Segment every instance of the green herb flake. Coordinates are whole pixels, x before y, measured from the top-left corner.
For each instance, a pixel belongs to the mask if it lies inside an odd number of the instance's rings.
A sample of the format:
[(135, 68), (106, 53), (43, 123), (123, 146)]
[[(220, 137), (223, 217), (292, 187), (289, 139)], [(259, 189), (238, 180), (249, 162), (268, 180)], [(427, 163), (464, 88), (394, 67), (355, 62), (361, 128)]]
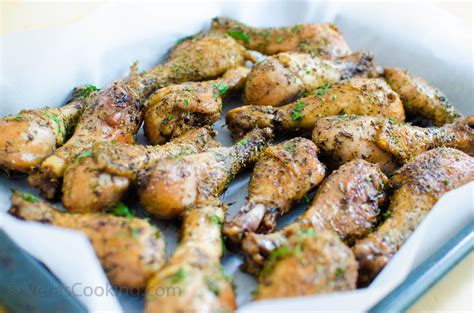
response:
[(60, 121), (57, 115), (53, 113), (46, 111), (41, 112), (48, 117), (53, 121), (56, 126), (59, 135), (63, 140), (64, 138), (64, 134), (63, 134)]
[(94, 91), (100, 91), (100, 89), (93, 85), (87, 84), (89, 85), (85, 85), (85, 88), (81, 89), (78, 90), (76, 94), (77, 96), (82, 98), (85, 99), (89, 98)]
[(344, 268), (340, 267), (338, 267), (335, 272), (336, 278), (340, 278), (344, 276), (345, 272)]
[(180, 38), (176, 41), (176, 45), (188, 40), (192, 39), (194, 37), (191, 35), (187, 36), (185, 36)]
[[(332, 83), (331, 85), (328, 81), (327, 83), (322, 85), (317, 88), (315, 95), (321, 98), (323, 95), (327, 94), (330, 88), (332, 88)], [(334, 96), (336, 95), (333, 95), (333, 100), (335, 100)]]
[(91, 157), (93, 156), (93, 152), (91, 151), (84, 151), (80, 153), (77, 157), (77, 159), (83, 159), (81, 158)]
[(210, 215), (212, 216), (208, 216), (209, 221), (210, 221), (215, 224), (220, 226), (222, 223), (223, 222), (221, 217), (217, 215)]
[(209, 290), (217, 296), (219, 296), (220, 292), (220, 289), (218, 283), (214, 280), (208, 277), (206, 277), (205, 280), (205, 282)]
[(170, 283), (173, 284), (177, 284), (182, 282), (185, 280), (187, 275), (186, 271), (182, 268), (180, 268), (170, 279)]
[(163, 120), (163, 124), (166, 125), (173, 119), (173, 115), (171, 114), (170, 114)]
[(280, 246), (272, 251), (269, 256), (267, 261), (262, 271), (262, 276), (267, 276), (272, 273), (275, 266), (275, 262), (289, 256), (293, 255), (294, 252), (287, 246)]
[(219, 83), (214, 84), (215, 88), (217, 89), (220, 96), (224, 95), (229, 89), (229, 87), (226, 83), (222, 82), (217, 82)]
[(296, 152), (296, 147), (293, 145), (288, 145), (288, 144), (284, 146), (284, 150), (285, 150), (290, 153), (292, 154)]
[(233, 31), (229, 31), (228, 34), (230, 36), (237, 40), (240, 40), (247, 44), (250, 42), (250, 38), (248, 34), (245, 32), (241, 30), (237, 30)]
[(304, 203), (308, 204), (309, 202), (310, 204), (310, 200), (308, 196), (306, 194), (303, 198)]
[(133, 217), (134, 215), (130, 210), (124, 203), (120, 202), (118, 202), (114, 209), (111, 212), (112, 215), (123, 217)]
[(291, 117), (293, 121), (301, 121), (303, 116), (302, 115), (301, 113), (303, 108), (304, 108), (305, 104), (303, 101), (299, 101), (301, 102), (297, 102), (294, 109), (293, 109), (291, 113)]
[(249, 140), (250, 139), (247, 138), (243, 139), (237, 143), (237, 145), (242, 146), (247, 144)]
[(442, 180), (444, 181), (442, 181), (444, 185), (449, 186), (447, 185), (451, 185), (450, 184), (449, 180), (445, 179)]
[(279, 44), (283, 42), (284, 41), (284, 37), (280, 36), (279, 35), (276, 39), (276, 42)]
[(189, 106), (190, 102), (190, 100), (188, 99), (184, 99), (183, 102), (185, 106)]
[(29, 193), (13, 191), (15, 193), (21, 196), (22, 199), (28, 202), (32, 202), (33, 203), (42, 201), (41, 200), (41, 199)]
[(140, 234), (140, 229), (134, 227), (130, 227), (130, 231), (132, 238), (137, 239)]

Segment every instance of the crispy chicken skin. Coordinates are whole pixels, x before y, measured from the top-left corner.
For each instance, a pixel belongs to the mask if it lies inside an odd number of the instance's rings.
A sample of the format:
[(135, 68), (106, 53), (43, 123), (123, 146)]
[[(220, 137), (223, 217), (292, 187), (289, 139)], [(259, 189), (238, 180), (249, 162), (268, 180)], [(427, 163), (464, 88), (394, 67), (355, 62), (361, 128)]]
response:
[(267, 55), (272, 55), (281, 52), (285, 52), (292, 51), (310, 53), (319, 56), (330, 58), (346, 55), (352, 52), (350, 48), (337, 27), (331, 23), (315, 24), (300, 24), (288, 27), (270, 28), (255, 28), (225, 17), (217, 17), (212, 20), (211, 31), (229, 35), (235, 38), (248, 49), (258, 51)]
[(145, 97), (149, 95), (158, 89), (169, 85), (192, 81), (202, 81), (216, 78), (222, 75), (229, 69), (240, 66), (244, 66), (246, 60), (255, 61), (255, 58), (242, 46), (229, 36), (213, 33), (207, 34), (199, 34), (179, 41), (170, 53), (168, 60), (163, 64), (142, 73)]
[[(247, 104), (260, 105), (280, 106), (289, 103), (302, 93), (310, 94), (314, 92), (321, 93), (328, 84), (334, 83), (344, 79), (355, 77), (371, 77), (376, 75), (376, 68), (372, 62), (373, 56), (365, 52), (358, 52), (351, 55), (340, 58), (336, 60), (327, 60), (309, 55), (304, 53), (281, 53), (267, 58), (254, 66), (248, 77), (244, 91), (244, 99)], [(323, 88), (318, 91), (318, 87)]]
[(40, 109), (28, 110), (23, 110), (14, 116), (8, 116), (0, 119), (0, 168), (28, 173), (36, 166), (53, 153), (56, 148), (63, 145), (74, 129), (79, 118), (86, 106), (88, 102), (97, 92), (95, 86), (83, 86), (74, 89), (71, 100), (65, 105), (59, 108), (53, 108), (45, 107)]
[(374, 116), (382, 116), (391, 118), (395, 121), (401, 122), (405, 120), (403, 105), (395, 92), (381, 79), (354, 78), (327, 86), (322, 93), (302, 98), (290, 104), (281, 107), (261, 106), (242, 106), (229, 111), (226, 117), (226, 123), (235, 138), (239, 138), (250, 129), (268, 127), (272, 128), (276, 131), (307, 133), (313, 129), (317, 120), (323, 117), (344, 114), (352, 114)]
[(173, 85), (157, 90), (148, 100), (144, 117), (144, 128), (146, 136), (152, 144), (163, 144), (171, 139), (181, 135), (190, 129), (212, 124), (220, 119), (222, 110), (222, 97), (230, 92), (242, 88), (244, 82), (250, 70), (245, 67), (239, 67), (228, 70), (221, 78), (212, 81), (198, 82), (188, 82), (177, 85)]
[(342, 239), (348, 243), (365, 236), (374, 228), (378, 221), (380, 210), (386, 199), (384, 188), (387, 178), (380, 170), (379, 166), (363, 160), (353, 160), (345, 164), (326, 178), (319, 188), (308, 210), (300, 216), (291, 224), (278, 232), (266, 235), (251, 233), (247, 233), (243, 241), (242, 246), (246, 260), (247, 271), (255, 273), (259, 271), (270, 253), (275, 249), (285, 243), (290, 235), (294, 234), (296, 229), (314, 228), (317, 232), (323, 229), (333, 231)]
[(167, 264), (158, 271), (150, 280), (147, 286), (145, 305), (145, 312), (149, 313), (156, 312), (171, 313), (188, 312), (233, 312), (236, 308), (235, 297), (231, 280), (224, 274), (220, 262), (223, 252), (223, 245), (221, 233), (221, 223), (225, 214), (225, 207), (217, 201), (208, 200), (205, 204), (201, 204), (188, 209), (184, 214), (181, 242)]
[(474, 143), (473, 116), (468, 116), (458, 120), (453, 124), (448, 124), (439, 128), (422, 128), (403, 123), (398, 123), (386, 118), (365, 116), (346, 115), (342, 116), (334, 116), (322, 118), (317, 121), (311, 138), (321, 150), (321, 154), (328, 159), (331, 166), (339, 166), (350, 160), (361, 158), (373, 163), (378, 163), (384, 173), (388, 175), (392, 173), (402, 164), (421, 153), (434, 148), (443, 146), (456, 148), (473, 155)]
[(224, 223), (223, 233), (233, 245), (239, 245), (245, 232), (254, 232), (265, 233), (273, 231), (276, 225), (276, 218), (288, 211), (292, 204), (302, 199), (306, 194), (317, 186), (323, 179), (325, 175), (325, 167), (317, 158), (318, 149), (314, 143), (307, 139), (301, 138), (295, 138), (276, 145), (266, 148), (262, 153), (254, 168), (249, 185), (249, 193), (247, 202), (240, 210), (233, 219)]
[(90, 151), (89, 155), (78, 158), (69, 165), (65, 171), (62, 188), (63, 194), (62, 201), (65, 208), (71, 212), (90, 212), (99, 211), (113, 206), (124, 197), (137, 178), (138, 172), (152, 167), (159, 159), (178, 157), (178, 156), (203, 152), (209, 148), (220, 146), (213, 138), (216, 132), (207, 127), (192, 130), (162, 146), (151, 146), (105, 143), (96, 143)]
[(384, 68), (384, 75), (387, 81), (393, 90), (399, 94), (407, 113), (412, 115), (419, 116), (432, 121), (437, 126), (441, 126), (448, 123), (453, 123), (456, 118), (461, 116), (454, 106), (450, 103), (445, 95), (438, 89), (432, 86), (426, 81), (421, 78), (411, 74), (401, 68)]
[(139, 183), (139, 194), (141, 203), (148, 212), (159, 218), (169, 219), (181, 215), (185, 208), (200, 202), (210, 197), (217, 197), (226, 189), (228, 184), (240, 170), (256, 161), (260, 153), (261, 149), (265, 147), (273, 135), (270, 129), (256, 129), (232, 147), (223, 147), (210, 149), (203, 153), (159, 161), (153, 168), (143, 173)]
[(355, 289), (357, 280), (357, 272), (358, 266), (351, 249), (342, 242), (335, 233), (327, 230), (316, 230), (312, 228), (301, 229), (299, 225), (293, 225), (292, 230), (288, 234), (285, 244), (272, 251), (258, 280), (258, 287), (255, 294), (255, 300), (321, 294)]
[(49, 157), (42, 162), (38, 169), (29, 176), (28, 180), (31, 185), (40, 189), (46, 198), (51, 199), (55, 196), (60, 189), (60, 179), (63, 175), (66, 167), (71, 162), (83, 152), (89, 150), (95, 142), (101, 141), (114, 142), (125, 144), (130, 144), (135, 141), (134, 137), (138, 130), (141, 124), (143, 116), (141, 109), (140, 95), (136, 91), (140, 79), (137, 73), (133, 70), (131, 75), (127, 79), (120, 81), (116, 81), (109, 86), (103, 89), (97, 94), (92, 103), (84, 112), (81, 117), (71, 138), (62, 147), (58, 149)]
[(125, 288), (145, 288), (148, 280), (165, 262), (165, 244), (164, 237), (158, 229), (145, 220), (137, 218), (120, 217), (106, 214), (70, 214), (59, 211), (54, 206), (26, 193), (14, 192), (12, 196), (12, 206), (9, 213), (24, 220), (41, 222), (61, 227), (77, 230), (85, 234), (89, 239), (110, 282), (115, 286)]
[(394, 190), (388, 210), (389, 216), (377, 230), (364, 239), (360, 240), (354, 245), (353, 250), (359, 263), (359, 285), (364, 286), (371, 282), (375, 276), (379, 273), (406, 240), (443, 194), (462, 185), (474, 180), (474, 158), (458, 150), (450, 148), (438, 148), (419, 155), (410, 162), (406, 164), (391, 177), (389, 183)]

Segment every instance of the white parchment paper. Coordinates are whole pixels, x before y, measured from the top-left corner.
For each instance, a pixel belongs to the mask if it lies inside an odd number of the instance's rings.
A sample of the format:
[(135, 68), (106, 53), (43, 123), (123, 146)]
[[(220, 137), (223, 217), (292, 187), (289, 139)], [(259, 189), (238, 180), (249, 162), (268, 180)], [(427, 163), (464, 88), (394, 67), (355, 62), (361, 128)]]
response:
[[(103, 86), (126, 75), (129, 67), (135, 60), (140, 60), (140, 69), (147, 69), (162, 61), (167, 51), (179, 38), (208, 28), (213, 16), (228, 16), (256, 26), (278, 26), (309, 22), (333, 21), (341, 29), (353, 49), (373, 51), (379, 64), (401, 66), (425, 78), (443, 90), (454, 104), (464, 113), (473, 114), (473, 76), (472, 31), (464, 26), (454, 17), (427, 4), (378, 4), (374, 3), (332, 4), (309, 1), (260, 1), (190, 2), (174, 1), (151, 4), (107, 4), (92, 12), (86, 19), (66, 27), (13, 34), (1, 37), (0, 116), (15, 113), (24, 108), (61, 105), (74, 86), (84, 84)], [(241, 312), (272, 311), (365, 311), (400, 283), (418, 265), (474, 218), (474, 182), (446, 194), (369, 288), (337, 294), (249, 303), (256, 282), (250, 275), (240, 272), (241, 257), (228, 253), (223, 260), (225, 271), (233, 276), (236, 283), (237, 298)], [(107, 288), (108, 282), (86, 238), (77, 232), (16, 220), (3, 213), (10, 207), (9, 188), (30, 191), (24, 179), (12, 181), (2, 177), (0, 181), (0, 226), (19, 245), (45, 264), (68, 287), (79, 284), (90, 287)], [(78, 288), (78, 298), (92, 312), (120, 312), (119, 300), (125, 312), (139, 312), (143, 307), (143, 297), (117, 292), (119, 302), (113, 294), (84, 296)], [(247, 192), (248, 172), (238, 176), (224, 196), (224, 201), (231, 203), (229, 215), (233, 215), (243, 203)], [(175, 249), (177, 225), (167, 222), (158, 222), (168, 241), (168, 255)], [(232, 142), (222, 120), (214, 126), (220, 131), (218, 139), (228, 146)], [(306, 208), (300, 206), (281, 219), (279, 225), (287, 224)], [(240, 99), (227, 103), (224, 111), (240, 103)], [(126, 202), (132, 207), (138, 207), (136, 198), (132, 197)]]

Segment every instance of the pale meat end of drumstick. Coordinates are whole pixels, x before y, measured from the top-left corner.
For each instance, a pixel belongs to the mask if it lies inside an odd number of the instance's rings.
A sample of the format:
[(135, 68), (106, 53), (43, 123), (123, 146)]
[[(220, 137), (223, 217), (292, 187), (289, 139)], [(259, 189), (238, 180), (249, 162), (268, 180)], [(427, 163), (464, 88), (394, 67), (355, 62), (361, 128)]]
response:
[(70, 214), (58, 210), (53, 206), (30, 194), (18, 192), (14, 192), (12, 196), (12, 205), (9, 213), (21, 219), (55, 225), (59, 227), (68, 228), (82, 232), (88, 237), (111, 284), (115, 286), (123, 288), (144, 289), (148, 280), (165, 262), (165, 241), (161, 232), (147, 221), (139, 218), (120, 217), (111, 215), (94, 213), (90, 214)]
[(358, 285), (363, 286), (368, 285), (384, 267), (412, 233), (442, 195), (447, 192), (462, 185), (474, 180), (474, 158), (458, 150), (450, 148), (438, 148), (418, 155), (410, 162), (406, 164), (391, 177), (389, 183), (394, 190), (390, 200), (390, 204), (387, 210), (388, 216), (378, 229), (367, 237), (356, 242), (353, 249), (360, 266)]
[(325, 167), (317, 158), (318, 149), (314, 143), (307, 139), (301, 138), (295, 138), (276, 145), (266, 148), (262, 153), (254, 168), (249, 185), (249, 193), (247, 202), (232, 219), (224, 223), (223, 232), (227, 239), (234, 245), (239, 245), (246, 231), (251, 232), (267, 233), (273, 231), (276, 225), (276, 218), (287, 212), (295, 202), (300, 200), (323, 180), (325, 173)]

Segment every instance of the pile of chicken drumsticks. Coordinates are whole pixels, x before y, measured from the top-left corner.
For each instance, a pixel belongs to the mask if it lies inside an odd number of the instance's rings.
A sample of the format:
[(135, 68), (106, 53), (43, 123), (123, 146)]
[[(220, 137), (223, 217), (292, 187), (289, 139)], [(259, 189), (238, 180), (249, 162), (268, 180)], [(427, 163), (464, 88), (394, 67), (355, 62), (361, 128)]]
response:
[[(398, 68), (379, 68), (371, 54), (363, 51), (352, 52), (339, 30), (332, 24), (308, 24), (277, 28), (254, 28), (227, 18), (214, 18), (210, 32), (179, 39), (165, 63), (143, 72), (132, 66), (130, 75), (101, 89), (88, 85), (75, 88), (69, 102), (62, 107), (27, 110), (0, 119), (0, 166), (4, 171), (27, 173), (29, 185), (39, 188), (44, 199), (62, 201), (65, 212), (36, 196), (18, 191), (13, 192), (10, 213), (18, 218), (79, 230), (89, 237), (107, 276), (114, 287), (146, 289), (145, 312), (201, 312), (234, 311), (236, 307), (232, 280), (222, 271), (221, 260), (226, 242), (228, 248), (243, 255), (245, 270), (257, 276), (258, 287), (254, 294), (255, 299), (311, 295), (348, 290), (366, 286), (376, 277), (444, 193), (474, 180), (474, 116), (462, 116), (441, 92), (424, 80)], [(154, 219), (182, 220), (181, 242), (171, 257), (166, 260), (164, 235), (149, 220), (135, 217), (120, 201), (136, 191), (143, 209)], [(226, 216), (227, 206), (219, 199), (236, 174), (253, 166), (247, 201), (234, 217)], [(210, 127), (221, 118), (224, 97), (242, 91), (244, 105), (230, 110), (224, 118), (236, 143), (226, 148), (214, 139), (217, 132)], [(313, 191), (317, 191), (307, 210), (289, 225), (276, 231), (276, 220)], [(138, 145), (134, 138), (143, 123), (150, 145)], [(155, 291), (168, 286), (179, 286), (180, 293), (161, 295)], [(422, 120), (425, 128), (405, 123), (406, 116), (415, 121)], [(253, 50), (266, 56), (258, 63)]]

